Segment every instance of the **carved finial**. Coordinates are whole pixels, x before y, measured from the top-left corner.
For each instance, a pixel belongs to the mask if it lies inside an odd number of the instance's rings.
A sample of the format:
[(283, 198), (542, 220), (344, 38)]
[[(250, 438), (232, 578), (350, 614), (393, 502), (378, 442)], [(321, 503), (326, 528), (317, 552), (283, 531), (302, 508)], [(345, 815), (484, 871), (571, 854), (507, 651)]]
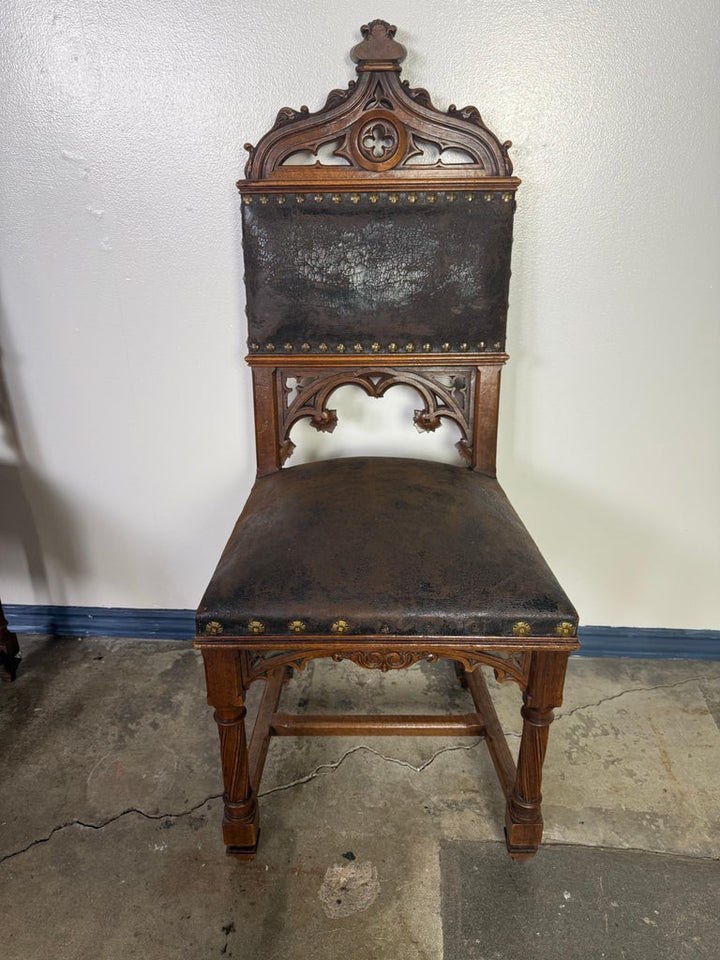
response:
[(352, 60), (361, 65), (358, 69), (363, 69), (362, 65), (367, 62), (377, 63), (389, 63), (397, 65), (406, 57), (406, 49), (394, 39), (396, 27), (383, 20), (376, 19), (360, 28), (364, 39), (351, 50)]

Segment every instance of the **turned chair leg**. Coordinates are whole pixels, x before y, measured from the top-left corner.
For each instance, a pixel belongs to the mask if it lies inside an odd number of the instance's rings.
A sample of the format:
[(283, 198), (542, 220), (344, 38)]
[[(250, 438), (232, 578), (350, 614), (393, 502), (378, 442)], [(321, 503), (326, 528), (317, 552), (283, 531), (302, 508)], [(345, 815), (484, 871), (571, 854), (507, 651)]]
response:
[(251, 781), (245, 723), (245, 696), (246, 686), (241, 651), (219, 648), (202, 650), (207, 682), (208, 702), (215, 710), (215, 718), (219, 731), (224, 789), (223, 837), (227, 854), (243, 860), (252, 859), (256, 854), (259, 831), (257, 799)]
[(543, 652), (533, 651), (527, 687), (523, 695), (523, 730), (518, 758), (515, 784), (507, 803), (506, 822), (507, 847), (511, 857), (517, 861), (528, 859), (536, 853), (542, 837), (543, 825), (541, 806), (542, 769), (546, 753), (550, 724), (553, 719), (553, 708), (561, 706), (568, 654), (563, 652)]
[(8, 629), (8, 624), (3, 611), (1, 602), (0, 604), (0, 679), (10, 681), (14, 680), (20, 660), (19, 655), (19, 647), (16, 635)]

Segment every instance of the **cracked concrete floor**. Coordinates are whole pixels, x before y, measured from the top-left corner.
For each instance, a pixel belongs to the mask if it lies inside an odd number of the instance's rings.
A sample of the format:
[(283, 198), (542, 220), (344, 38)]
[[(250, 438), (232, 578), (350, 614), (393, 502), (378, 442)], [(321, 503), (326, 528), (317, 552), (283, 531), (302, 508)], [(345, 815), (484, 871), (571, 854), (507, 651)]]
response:
[[(485, 747), (473, 740), (378, 738), (373, 740), (282, 738), (272, 742), (263, 783), (261, 846), (255, 862), (242, 864), (225, 857), (220, 837), (221, 791), (216, 733), (204, 696), (201, 662), (186, 643), (119, 640), (22, 638), (24, 662), (15, 683), (0, 685), (0, 884), (4, 892), (3, 955), (7, 960), (97, 960), (234, 957), (260, 960), (345, 957), (349, 960), (513, 960), (521, 956), (545, 959), (717, 957), (715, 928), (719, 878), (720, 663), (571, 659), (564, 705), (551, 731), (545, 781), (546, 847), (527, 865), (512, 864), (502, 845), (503, 803)], [(447, 664), (421, 665), (389, 675), (317, 661), (292, 679), (282, 701), (286, 710), (382, 712), (385, 705), (404, 713), (470, 709)], [(517, 743), (519, 694), (514, 684), (490, 685), (511, 745)], [(341, 919), (328, 915), (333, 876), (356, 876), (344, 889)]]

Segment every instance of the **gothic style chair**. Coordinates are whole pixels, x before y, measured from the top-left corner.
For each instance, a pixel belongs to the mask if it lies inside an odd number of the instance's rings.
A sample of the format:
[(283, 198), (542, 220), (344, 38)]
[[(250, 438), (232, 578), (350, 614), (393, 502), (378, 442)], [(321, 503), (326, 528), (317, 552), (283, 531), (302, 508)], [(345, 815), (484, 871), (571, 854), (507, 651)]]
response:
[[(503, 364), (513, 216), (517, 186), (506, 148), (485, 126), (476, 108), (436, 110), (426, 92), (398, 79), (405, 50), (395, 39), (395, 27), (377, 20), (362, 28), (363, 39), (352, 51), (359, 77), (344, 90), (333, 90), (320, 112), (282, 108), (272, 128), (249, 153), (245, 179), (241, 182), (250, 361), (253, 374), (258, 477), (198, 609), (196, 645), (203, 653), (208, 695), (219, 728), (225, 804), (223, 832), (228, 854), (247, 860), (256, 854), (259, 827), (257, 792), (271, 735), (451, 735), (485, 737), (507, 803), (505, 824), (508, 852), (517, 861), (534, 855), (542, 838), (541, 775), (553, 708), (561, 704), (567, 657), (577, 646), (577, 614), (496, 481), (495, 460), (500, 373)], [(286, 677), (319, 656), (384, 671), (449, 658), (472, 699), (474, 711), (452, 716), (294, 716), (277, 710)], [(334, 390), (348, 383), (377, 398), (398, 383), (413, 386), (421, 400), (413, 421), (420, 430), (433, 431), (446, 419), (459, 427), (458, 465), (388, 457), (347, 458), (283, 467), (293, 451), (292, 427), (305, 417), (319, 431), (333, 431), (337, 417), (329, 405)], [(481, 671), (484, 665), (522, 689), (523, 732), (516, 764), (511, 756)], [(266, 684), (249, 745), (244, 723), (246, 690), (257, 679)]]

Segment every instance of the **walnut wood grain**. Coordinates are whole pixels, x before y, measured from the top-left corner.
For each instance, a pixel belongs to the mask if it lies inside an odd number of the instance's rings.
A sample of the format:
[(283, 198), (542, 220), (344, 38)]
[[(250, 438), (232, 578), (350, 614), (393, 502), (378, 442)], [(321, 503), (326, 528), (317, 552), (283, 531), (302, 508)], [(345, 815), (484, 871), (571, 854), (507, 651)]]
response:
[(532, 655), (527, 686), (523, 696), (523, 728), (518, 758), (516, 780), (507, 804), (506, 829), (508, 851), (513, 859), (522, 860), (534, 855), (541, 841), (543, 828), (541, 805), (542, 770), (546, 754), (550, 725), (553, 719), (553, 709), (562, 705), (562, 697), (568, 654), (534, 651)]
[(319, 715), (295, 715), (277, 712), (270, 721), (273, 734), (281, 736), (460, 736), (481, 737), (485, 736), (485, 728), (481, 718), (476, 714), (449, 715), (440, 717), (431, 715), (363, 715), (341, 716)]

